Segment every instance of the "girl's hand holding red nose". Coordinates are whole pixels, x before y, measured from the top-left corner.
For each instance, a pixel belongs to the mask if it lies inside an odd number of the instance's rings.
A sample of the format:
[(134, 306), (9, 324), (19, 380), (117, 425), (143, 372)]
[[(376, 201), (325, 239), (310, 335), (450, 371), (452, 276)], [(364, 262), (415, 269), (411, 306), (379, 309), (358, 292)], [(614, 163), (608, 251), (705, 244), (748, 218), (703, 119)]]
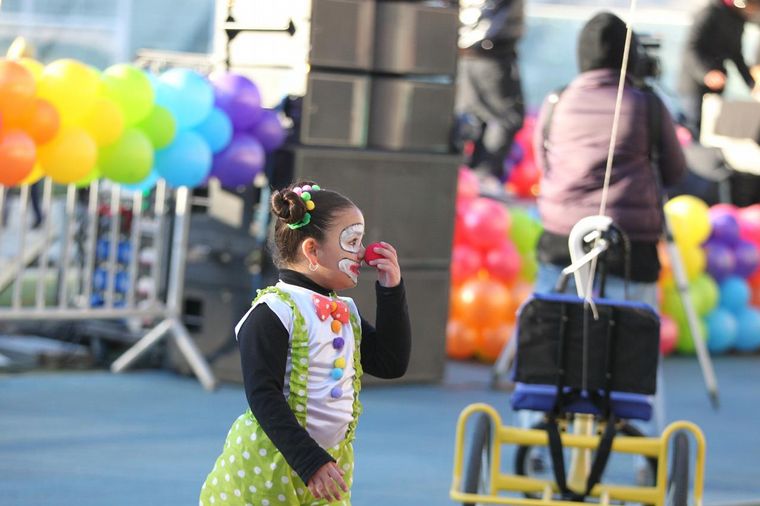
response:
[(401, 277), (396, 250), (389, 243), (383, 242), (377, 242), (367, 246), (365, 251), (364, 258), (365, 263), (378, 269), (378, 280), (381, 286), (388, 287), (394, 287), (400, 284)]

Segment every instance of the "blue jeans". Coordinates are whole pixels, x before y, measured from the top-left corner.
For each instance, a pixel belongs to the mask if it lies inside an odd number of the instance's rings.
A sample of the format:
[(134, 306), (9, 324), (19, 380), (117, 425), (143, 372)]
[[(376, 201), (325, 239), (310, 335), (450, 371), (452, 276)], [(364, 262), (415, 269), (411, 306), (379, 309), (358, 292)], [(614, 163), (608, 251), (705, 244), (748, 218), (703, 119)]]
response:
[[(653, 410), (652, 421), (636, 423), (643, 433), (651, 433), (654, 428), (658, 434), (664, 429), (664, 384), (660, 359), (657, 371), (657, 390), (653, 400)], [(544, 294), (553, 292), (561, 273), (563, 267), (552, 264), (540, 263), (534, 289), (534, 293)], [(647, 303), (657, 311), (658, 307), (656, 283), (628, 282), (628, 300)], [(624, 280), (616, 276), (608, 275), (605, 284), (605, 298), (619, 300), (625, 300)], [(540, 420), (535, 414), (527, 411), (523, 411), (518, 414), (520, 427), (528, 427)], [(575, 279), (570, 276), (565, 293), (576, 293)]]

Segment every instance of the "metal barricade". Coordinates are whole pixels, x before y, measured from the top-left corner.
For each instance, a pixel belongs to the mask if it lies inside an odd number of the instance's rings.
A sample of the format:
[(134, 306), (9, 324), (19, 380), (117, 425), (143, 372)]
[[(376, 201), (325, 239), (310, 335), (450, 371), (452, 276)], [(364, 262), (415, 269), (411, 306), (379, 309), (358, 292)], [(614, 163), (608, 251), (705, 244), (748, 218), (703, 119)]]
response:
[[(160, 179), (147, 200), (141, 191), (129, 191), (117, 185), (95, 180), (85, 189), (68, 184), (63, 195), (55, 197), (52, 180), (46, 179), (39, 183), (43, 186), (41, 208), (45, 217), (37, 231), (29, 228), (30, 185), (23, 185), (17, 190), (0, 187), (0, 323), (11, 321), (54, 321), (130, 319), (154, 323), (144, 336), (110, 365), (115, 374), (127, 369), (150, 348), (165, 337), (174, 339), (180, 351), (203, 386), (208, 390), (215, 388), (217, 381), (206, 360), (193, 341), (181, 320), (186, 255), (190, 222), (190, 193), (186, 187), (170, 191)], [(18, 191), (18, 200), (12, 216), (7, 215), (9, 193)]]

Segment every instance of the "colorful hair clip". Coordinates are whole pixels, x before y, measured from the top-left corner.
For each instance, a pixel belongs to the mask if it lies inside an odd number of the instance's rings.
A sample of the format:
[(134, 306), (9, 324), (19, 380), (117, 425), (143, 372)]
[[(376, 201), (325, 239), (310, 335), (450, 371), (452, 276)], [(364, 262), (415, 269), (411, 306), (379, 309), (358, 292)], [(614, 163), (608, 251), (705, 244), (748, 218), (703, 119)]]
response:
[(304, 202), (307, 210), (302, 220), (293, 224), (288, 224), (288, 227), (292, 229), (297, 229), (309, 224), (311, 220), (311, 215), (309, 211), (313, 211), (315, 208), (315, 204), (311, 197), (311, 192), (322, 190), (320, 186), (315, 184), (313, 185), (305, 185), (301, 187), (294, 187), (293, 192), (299, 195)]

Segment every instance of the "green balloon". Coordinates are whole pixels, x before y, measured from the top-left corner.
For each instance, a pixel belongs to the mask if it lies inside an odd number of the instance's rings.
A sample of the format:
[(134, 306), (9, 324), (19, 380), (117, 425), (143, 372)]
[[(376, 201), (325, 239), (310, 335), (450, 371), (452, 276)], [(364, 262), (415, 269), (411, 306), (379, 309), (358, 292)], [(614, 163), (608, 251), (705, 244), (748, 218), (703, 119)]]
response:
[(155, 105), (150, 112), (136, 127), (145, 133), (155, 149), (161, 149), (169, 145), (174, 139), (176, 135), (176, 120), (169, 110), (159, 105)]
[(707, 274), (702, 274), (690, 282), (689, 292), (697, 313), (701, 316), (706, 316), (717, 306), (719, 298), (719, 288), (715, 281)]
[(101, 148), (99, 152), (98, 165), (103, 176), (115, 182), (125, 184), (134, 184), (143, 180), (150, 174), (154, 159), (154, 150), (147, 136), (137, 128), (127, 128), (120, 139), (108, 146)]
[(531, 251), (530, 253), (520, 255), (521, 259), (521, 266), (519, 274), (520, 279), (531, 283), (535, 281), (538, 271), (538, 263), (535, 256), (535, 252)]
[(516, 207), (510, 209), (511, 225), (509, 235), (518, 251), (523, 255), (535, 251), (540, 236), (542, 231), (542, 227), (539, 222), (529, 215), (525, 210)]
[(143, 71), (129, 64), (116, 64), (103, 71), (104, 95), (118, 104), (123, 113), (126, 126), (133, 126), (142, 120), (150, 113), (155, 101), (155, 94), (150, 81)]
[[(694, 354), (696, 349), (688, 324), (685, 318), (682, 320), (676, 320), (679, 329), (677, 342), (676, 345), (676, 349), (679, 353), (686, 354)], [(702, 335), (703, 341), (707, 342), (708, 337), (708, 330), (704, 320), (700, 318), (698, 321), (698, 325)]]

